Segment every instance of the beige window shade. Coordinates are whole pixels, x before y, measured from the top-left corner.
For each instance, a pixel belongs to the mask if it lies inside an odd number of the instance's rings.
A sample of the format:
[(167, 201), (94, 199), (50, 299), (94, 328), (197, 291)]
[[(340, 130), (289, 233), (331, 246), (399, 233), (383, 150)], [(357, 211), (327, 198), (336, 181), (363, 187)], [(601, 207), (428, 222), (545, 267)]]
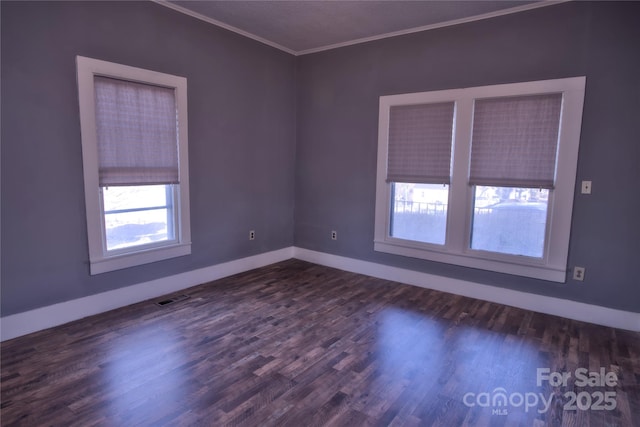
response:
[(399, 106), (390, 107), (389, 140), (387, 178), (387, 182), (396, 182), (446, 184), (450, 183), (452, 138), (454, 110), (455, 102)]
[(481, 99), (475, 101), (470, 168), (470, 185), (476, 185), (543, 188), (553, 188), (554, 184), (562, 94), (551, 94)]
[(96, 111), (96, 125), (98, 142), (99, 178), (100, 186), (170, 184), (179, 183), (177, 132), (177, 116), (175, 94), (173, 89), (97, 76), (94, 80)]

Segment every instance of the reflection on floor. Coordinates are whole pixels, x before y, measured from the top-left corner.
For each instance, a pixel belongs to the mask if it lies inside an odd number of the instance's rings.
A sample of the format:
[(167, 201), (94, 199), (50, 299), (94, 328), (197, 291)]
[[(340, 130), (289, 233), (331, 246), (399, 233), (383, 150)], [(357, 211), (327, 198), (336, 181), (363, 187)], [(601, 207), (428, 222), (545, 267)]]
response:
[(522, 425), (629, 426), (640, 425), (640, 334), (597, 326), (340, 271), (295, 260), (291, 260), (186, 290), (191, 298), (162, 307), (148, 301), (2, 343), (2, 425), (98, 425), (121, 426), (145, 425), (338, 426), (381, 425), (440, 425), (445, 426)]

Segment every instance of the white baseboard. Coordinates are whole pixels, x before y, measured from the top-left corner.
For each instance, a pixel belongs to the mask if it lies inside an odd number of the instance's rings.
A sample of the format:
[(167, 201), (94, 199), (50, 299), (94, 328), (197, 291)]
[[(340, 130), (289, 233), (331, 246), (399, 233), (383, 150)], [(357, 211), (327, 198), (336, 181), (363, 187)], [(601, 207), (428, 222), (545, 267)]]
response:
[(0, 340), (3, 341), (107, 311), (157, 297), (246, 271), (289, 259), (293, 257), (293, 247), (286, 248), (212, 266), (154, 280), (102, 293), (76, 299), (0, 318)]
[(640, 313), (629, 312), (552, 297), (517, 291), (405, 269), (313, 251), (295, 247), (293, 256), (298, 259), (326, 266), (361, 274), (469, 297), (525, 309), (533, 311), (601, 325), (640, 332)]
[(3, 341), (132, 304), (278, 262), (293, 258), (343, 270), (469, 297), (577, 320), (634, 331), (640, 331), (640, 314), (551, 297), (510, 290), (467, 281), (440, 276), (294, 247), (290, 247), (134, 285), (0, 318), (0, 340)]

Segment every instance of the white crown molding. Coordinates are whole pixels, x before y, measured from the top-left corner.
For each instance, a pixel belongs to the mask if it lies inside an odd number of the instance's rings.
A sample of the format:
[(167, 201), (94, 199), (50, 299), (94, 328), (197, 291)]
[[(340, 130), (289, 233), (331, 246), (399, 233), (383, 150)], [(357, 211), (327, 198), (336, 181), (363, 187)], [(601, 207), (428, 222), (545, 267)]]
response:
[(293, 55), (296, 55), (296, 51), (292, 50), (281, 45), (251, 33), (225, 23), (190, 10), (166, 0), (149, 0), (158, 4), (211, 24), (233, 32), (280, 50)]
[(521, 12), (564, 3), (574, 0), (545, 0), (538, 2), (473, 16), (439, 23), (416, 27), (406, 29), (352, 40), (314, 48), (297, 51), (286, 47), (259, 36), (225, 23), (190, 10), (166, 0), (150, 0), (153, 2), (198, 19), (236, 33), (293, 55), (298, 56), (320, 52), (368, 42), (393, 37), (425, 31), (477, 21)]
[(533, 3), (474, 16), (432, 24), (382, 34), (329, 45), (316, 48), (308, 49), (296, 52), (295, 55), (298, 56), (320, 52), (358, 44), (399, 36), (451, 26), (488, 19), (492, 18), (516, 13), (568, 2), (574, 0), (545, 0), (537, 3)]

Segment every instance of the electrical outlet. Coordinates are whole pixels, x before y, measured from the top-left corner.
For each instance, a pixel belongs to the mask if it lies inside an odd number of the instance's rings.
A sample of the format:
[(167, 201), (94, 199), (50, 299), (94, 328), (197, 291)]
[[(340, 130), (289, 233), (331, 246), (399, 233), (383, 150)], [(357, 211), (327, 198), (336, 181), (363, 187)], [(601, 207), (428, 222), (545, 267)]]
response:
[(337, 240), (337, 231), (333, 230), (332, 232), (331, 230), (331, 239), (333, 240)]
[(255, 240), (255, 231), (253, 230), (252, 229), (249, 233), (249, 240)]
[(585, 269), (584, 267), (579, 267), (575, 266), (573, 272), (573, 279), (579, 281), (584, 281)]

